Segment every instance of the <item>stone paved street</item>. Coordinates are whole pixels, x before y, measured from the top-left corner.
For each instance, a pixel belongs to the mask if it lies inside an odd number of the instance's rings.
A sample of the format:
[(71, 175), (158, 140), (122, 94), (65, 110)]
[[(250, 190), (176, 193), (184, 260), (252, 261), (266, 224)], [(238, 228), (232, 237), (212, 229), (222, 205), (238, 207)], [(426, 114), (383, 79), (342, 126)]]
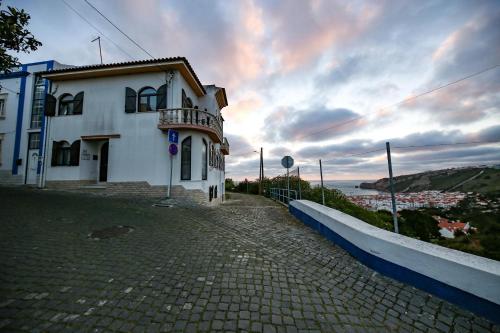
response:
[[(263, 198), (231, 194), (231, 199), (219, 208), (193, 207), (152, 207), (152, 201), (98, 197), (94, 195), (54, 192), (25, 189), (0, 188), (0, 331), (57, 332), (214, 332), (375, 332), (394, 331), (477, 332), (500, 331), (488, 321), (421, 291), (382, 276), (360, 264), (348, 254), (290, 216), (285, 208)], [(130, 233), (107, 239), (94, 240), (87, 237), (92, 231), (116, 225), (132, 226), (134, 230)]]

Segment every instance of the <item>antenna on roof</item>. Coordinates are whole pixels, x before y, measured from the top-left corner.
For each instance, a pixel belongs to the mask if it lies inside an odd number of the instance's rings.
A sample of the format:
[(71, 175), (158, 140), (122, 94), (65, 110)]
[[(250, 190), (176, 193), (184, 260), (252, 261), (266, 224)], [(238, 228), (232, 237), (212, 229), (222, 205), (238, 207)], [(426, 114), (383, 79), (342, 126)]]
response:
[(101, 65), (103, 64), (102, 53), (100, 39), (101, 37), (99, 36), (97, 37), (90, 42), (94, 42), (94, 41), (98, 40), (99, 49), (100, 55)]

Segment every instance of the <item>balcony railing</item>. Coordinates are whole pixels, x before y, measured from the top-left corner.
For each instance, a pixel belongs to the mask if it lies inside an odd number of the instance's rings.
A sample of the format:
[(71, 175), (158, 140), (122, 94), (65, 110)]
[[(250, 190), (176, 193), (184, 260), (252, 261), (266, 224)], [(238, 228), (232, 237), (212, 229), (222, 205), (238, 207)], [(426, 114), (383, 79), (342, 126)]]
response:
[(212, 114), (206, 111), (190, 108), (175, 108), (169, 109), (159, 110), (160, 115), (158, 128), (162, 130), (175, 129), (185, 129), (198, 130), (207, 133), (215, 143), (223, 143), (223, 132), (222, 121)]
[(229, 143), (226, 137), (224, 137), (220, 148), (221, 152), (225, 155), (229, 155)]

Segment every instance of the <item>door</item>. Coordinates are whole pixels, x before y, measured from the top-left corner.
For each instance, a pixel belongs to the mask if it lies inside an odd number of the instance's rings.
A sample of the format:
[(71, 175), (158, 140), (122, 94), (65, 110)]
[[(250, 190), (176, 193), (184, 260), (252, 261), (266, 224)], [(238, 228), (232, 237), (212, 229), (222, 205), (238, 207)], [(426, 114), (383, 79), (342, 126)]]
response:
[(40, 134), (40, 133), (29, 133), (28, 149), (26, 169), (26, 184), (31, 184), (33, 185), (37, 183), (37, 173), (39, 158)]
[(107, 142), (102, 145), (100, 153), (100, 160), (99, 177), (99, 181), (102, 182), (106, 182), (107, 180), (108, 166), (108, 158), (109, 142)]

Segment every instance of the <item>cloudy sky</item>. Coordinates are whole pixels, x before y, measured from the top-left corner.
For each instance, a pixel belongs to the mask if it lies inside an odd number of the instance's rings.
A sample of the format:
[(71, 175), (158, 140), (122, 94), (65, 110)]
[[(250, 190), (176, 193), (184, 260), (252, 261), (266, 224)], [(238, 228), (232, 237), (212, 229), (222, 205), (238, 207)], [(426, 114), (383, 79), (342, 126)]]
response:
[[(283, 155), (293, 156), (303, 175), (310, 179), (319, 179), (318, 158), (324, 160), (325, 179), (374, 179), (386, 176), (385, 142), (390, 141), (393, 147), (500, 140), (500, 66), (500, 1), (353, 1), (311, 0), (171, 1), (149, 0), (105, 1), (89, 0), (155, 57), (186, 56), (204, 84), (215, 84), (226, 88), (230, 106), (224, 109), (225, 131), (231, 145), (231, 154), (226, 160), (228, 176), (237, 179), (258, 177), (258, 154), (253, 151), (264, 147), (266, 176), (273, 176), (283, 172), (279, 162)], [(84, 65), (100, 62), (97, 46), (89, 41), (100, 34), (60, 0), (29, 1), (3, 1), (25, 9), (32, 15), (30, 29), (44, 45), (37, 52), (19, 56), (22, 63), (53, 59), (65, 64)], [(455, 166), (500, 163), (500, 144), (462, 145), (393, 150), (394, 174), (400, 174)], [(149, 58), (81, 0), (64, 0), (114, 42), (103, 36), (103, 58), (106, 63)], [(495, 66), (497, 67), (446, 88), (403, 103), (398, 102)], [(358, 153), (379, 150), (369, 154)]]

